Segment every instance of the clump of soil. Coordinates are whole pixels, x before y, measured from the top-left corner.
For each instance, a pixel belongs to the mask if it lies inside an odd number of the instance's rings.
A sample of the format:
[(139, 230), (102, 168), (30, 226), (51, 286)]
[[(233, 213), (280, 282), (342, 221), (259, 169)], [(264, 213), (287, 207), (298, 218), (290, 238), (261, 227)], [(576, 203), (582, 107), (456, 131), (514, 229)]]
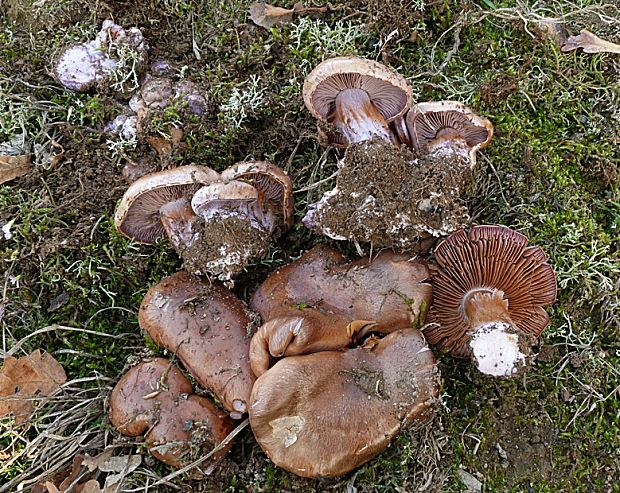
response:
[(370, 397), (376, 397), (383, 400), (389, 399), (389, 395), (386, 393), (383, 373), (364, 367), (359, 368), (353, 368), (349, 370), (341, 370), (339, 373), (343, 375), (350, 376), (353, 380), (356, 386), (359, 388)]
[(258, 228), (251, 224), (249, 219), (224, 211), (210, 217), (208, 221), (200, 219), (192, 224), (193, 239), (189, 246), (182, 244), (177, 248), (177, 252), (183, 260), (185, 269), (192, 274), (211, 276), (223, 281), (227, 280), (244, 269), (252, 259), (263, 257), (268, 252), (271, 235), (269, 231)]
[(341, 166), (335, 189), (325, 194), (319, 202), (311, 206), (303, 221), (306, 226), (319, 231), (334, 239), (370, 242), (377, 246), (411, 250), (420, 249), (418, 242), (426, 238), (446, 235), (469, 224), (469, 213), (460, 195), (471, 182), (470, 162), (465, 157), (450, 153), (439, 155), (417, 157), (407, 148), (394, 146), (379, 139), (375, 139), (354, 145), (348, 148)]

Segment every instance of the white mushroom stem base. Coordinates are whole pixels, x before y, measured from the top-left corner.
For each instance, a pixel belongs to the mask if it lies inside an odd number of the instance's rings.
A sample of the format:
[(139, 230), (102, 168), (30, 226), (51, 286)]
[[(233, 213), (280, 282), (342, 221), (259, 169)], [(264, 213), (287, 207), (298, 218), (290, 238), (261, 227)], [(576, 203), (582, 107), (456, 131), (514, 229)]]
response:
[(526, 367), (528, 354), (524, 347), (529, 348), (528, 337), (512, 325), (504, 322), (490, 322), (478, 326), (470, 335), (470, 346), (473, 352), (474, 363), (481, 372), (488, 375), (502, 377), (509, 377), (517, 374)]
[(336, 107), (332, 121), (344, 135), (348, 145), (359, 142), (370, 140), (374, 137), (377, 136), (391, 143), (395, 142), (394, 136), (385, 119), (372, 102), (367, 92), (362, 89), (346, 89), (338, 94), (335, 103)]

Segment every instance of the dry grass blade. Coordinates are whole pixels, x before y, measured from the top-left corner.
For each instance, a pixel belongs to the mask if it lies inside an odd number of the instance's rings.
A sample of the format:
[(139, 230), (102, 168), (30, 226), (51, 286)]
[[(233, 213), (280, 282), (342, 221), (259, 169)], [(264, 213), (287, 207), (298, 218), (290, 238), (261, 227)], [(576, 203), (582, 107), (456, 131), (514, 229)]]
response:
[[(30, 464), (26, 470), (0, 487), (0, 493), (24, 489), (41, 482), (70, 467), (75, 455), (83, 450), (92, 449), (100, 450), (104, 448), (106, 440), (106, 429), (100, 425), (103, 412), (103, 404), (110, 390), (104, 383), (104, 378), (96, 376), (67, 382), (44, 401), (40, 402), (34, 416), (21, 427), (14, 427), (7, 423), (0, 424), (0, 434), (9, 443), (0, 451), (1, 455), (7, 455), (11, 458), (3, 463), (0, 469), (0, 473), (8, 471), (18, 463), (26, 463)], [(83, 384), (87, 384), (93, 388), (83, 388)], [(45, 413), (38, 412), (45, 406)]]
[(269, 28), (275, 25), (292, 22), (294, 9), (287, 9), (260, 2), (252, 4), (249, 9), (249, 12), (251, 20), (258, 25), (265, 28)]
[(569, 37), (561, 48), (561, 52), (567, 52), (582, 48), (585, 53), (616, 53), (620, 54), (620, 45), (606, 41), (600, 38), (584, 28), (579, 35)]

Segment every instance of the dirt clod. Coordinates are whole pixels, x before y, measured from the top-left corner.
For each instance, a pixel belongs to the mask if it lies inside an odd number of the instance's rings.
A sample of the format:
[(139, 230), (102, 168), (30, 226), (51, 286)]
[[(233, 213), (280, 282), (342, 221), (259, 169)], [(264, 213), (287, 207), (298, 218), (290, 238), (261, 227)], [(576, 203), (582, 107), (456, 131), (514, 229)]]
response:
[(464, 186), (472, 182), (469, 162), (461, 156), (450, 154), (436, 155), (418, 158), (406, 148), (394, 146), (377, 139), (348, 147), (338, 178), (336, 189), (326, 194), (309, 212), (304, 219), (305, 225), (319, 230), (333, 238), (371, 242), (375, 245), (410, 250), (419, 249), (418, 242), (431, 236), (442, 236), (468, 224), (469, 216), (461, 196)]

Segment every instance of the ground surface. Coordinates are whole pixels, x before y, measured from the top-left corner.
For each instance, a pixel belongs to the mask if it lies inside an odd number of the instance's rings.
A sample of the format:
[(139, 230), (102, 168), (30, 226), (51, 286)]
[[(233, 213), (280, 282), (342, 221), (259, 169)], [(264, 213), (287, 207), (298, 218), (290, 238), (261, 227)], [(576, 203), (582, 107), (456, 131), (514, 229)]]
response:
[[(144, 2), (65, 0), (57, 2), (6, 0), (0, 4), (0, 143), (20, 134), (31, 146), (36, 166), (29, 175), (0, 186), (0, 226), (12, 222), (10, 238), (0, 238), (2, 352), (21, 355), (40, 347), (52, 353), (64, 366), (72, 382), (26, 426), (15, 427), (6, 419), (0, 423), (0, 491), (17, 491), (17, 484), (67, 469), (76, 451), (95, 455), (112, 444), (119, 455), (142, 449), (111, 430), (105, 412), (107, 394), (124, 369), (140, 355), (161, 354), (139, 331), (135, 313), (147, 288), (179, 268), (179, 259), (165, 243), (151, 247), (133, 245), (114, 230), (112, 216), (126, 185), (120, 171), (129, 159), (157, 168), (193, 163), (220, 169), (249, 158), (271, 160), (290, 172), (295, 188), (297, 220), (332, 185), (338, 152), (320, 148), (314, 121), (304, 108), (299, 93), (305, 74), (324, 57), (353, 52), (391, 65), (410, 80), (417, 101), (447, 99), (460, 100), (493, 121), (496, 131), (493, 143), (480, 155), (468, 204), (475, 223), (500, 223), (518, 229), (546, 251), (557, 274), (560, 289), (551, 324), (540, 340), (538, 361), (522, 379), (503, 382), (482, 377), (468, 364), (442, 356), (443, 404), (430, 430), (404, 432), (385, 453), (345, 478), (320, 481), (301, 480), (272, 466), (245, 428), (221, 468), (205, 481), (189, 473), (153, 487), (169, 470), (146, 457), (125, 484), (128, 491), (463, 491), (483, 485), (484, 491), (587, 492), (620, 491), (620, 328), (619, 174), (620, 158), (620, 56), (577, 52), (563, 54), (538, 21), (543, 17), (558, 17), (571, 35), (585, 27), (610, 41), (620, 42), (620, 12), (616, 2), (552, 0), (544, 7), (489, 0), (344, 1), (321, 15), (296, 16), (291, 24), (264, 29), (249, 21), (247, 1), (148, 1)], [(80, 95), (63, 91), (51, 76), (51, 59), (68, 43), (89, 41), (108, 17), (125, 27), (138, 26), (150, 44), (150, 60), (166, 59), (176, 75), (197, 83), (209, 96), (207, 118), (185, 121), (182, 143), (170, 153), (157, 154), (144, 142), (120, 146), (101, 133), (103, 124), (122, 111), (124, 103), (107, 94)], [(239, 278), (234, 290), (245, 300), (265, 275), (323, 239), (298, 223), (263, 259)], [(166, 137), (182, 117), (174, 108), (149, 122), (150, 133)], [(355, 256), (353, 245), (338, 243), (346, 254)]]

